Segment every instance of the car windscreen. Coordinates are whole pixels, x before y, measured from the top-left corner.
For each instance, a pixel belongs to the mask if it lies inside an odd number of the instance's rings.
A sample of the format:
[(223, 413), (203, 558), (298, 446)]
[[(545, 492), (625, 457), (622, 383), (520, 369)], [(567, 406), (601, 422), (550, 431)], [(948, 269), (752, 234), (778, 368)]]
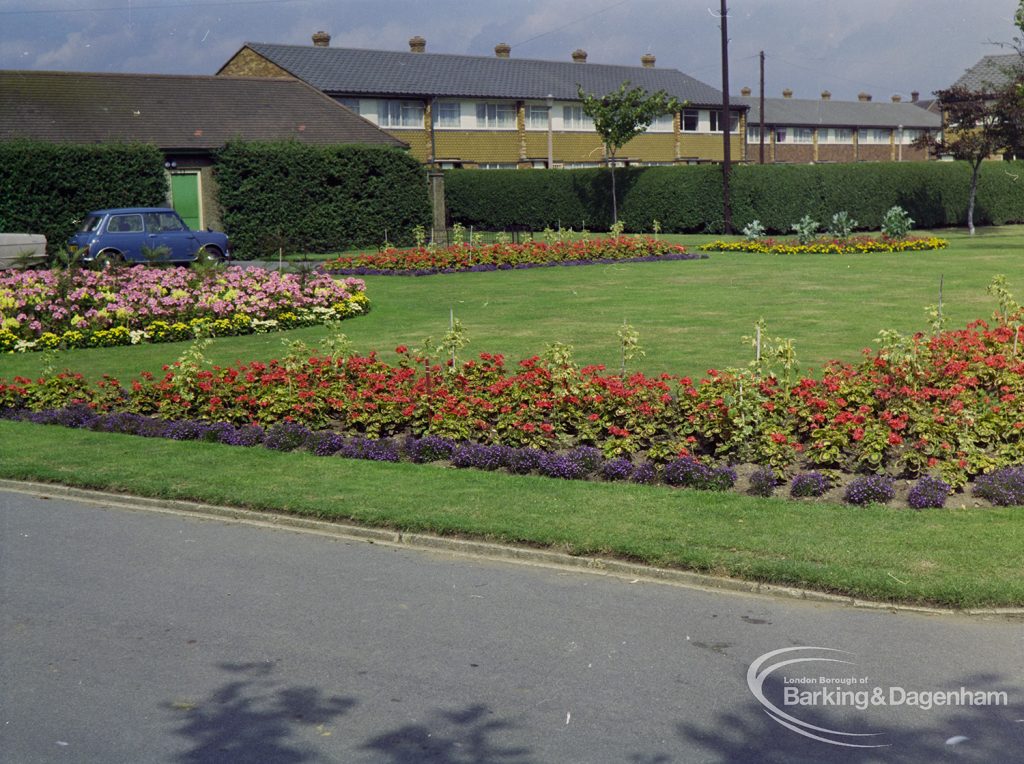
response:
[(82, 222), (78, 232), (85, 233), (93, 232), (97, 230), (102, 220), (102, 216), (96, 216), (88, 215)]

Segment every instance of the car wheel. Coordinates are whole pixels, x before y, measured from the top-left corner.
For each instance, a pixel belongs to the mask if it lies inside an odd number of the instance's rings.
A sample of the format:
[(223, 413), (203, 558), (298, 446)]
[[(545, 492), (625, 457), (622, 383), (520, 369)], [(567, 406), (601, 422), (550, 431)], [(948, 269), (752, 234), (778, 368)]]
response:
[(94, 267), (101, 270), (124, 265), (125, 261), (123, 254), (115, 250), (104, 250), (97, 255), (93, 261)]
[(197, 262), (212, 263), (220, 263), (225, 259), (223, 251), (218, 247), (214, 245), (206, 245), (198, 251), (196, 258)]

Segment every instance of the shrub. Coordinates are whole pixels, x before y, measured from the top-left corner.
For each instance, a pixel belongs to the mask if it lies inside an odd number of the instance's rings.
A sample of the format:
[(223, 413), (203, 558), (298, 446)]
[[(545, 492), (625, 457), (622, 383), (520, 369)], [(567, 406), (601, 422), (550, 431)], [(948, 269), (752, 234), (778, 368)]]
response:
[(814, 471), (795, 475), (791, 482), (790, 487), (790, 496), (797, 498), (805, 498), (820, 497), (826, 494), (830, 488), (830, 482), (827, 477), (819, 472)]
[(975, 496), (985, 499), (997, 506), (1017, 506), (1024, 505), (1024, 467), (1018, 466), (1012, 466), (1003, 468), (989, 474), (979, 476), (976, 480), (973, 492)]
[(828, 227), (827, 232), (831, 237), (843, 239), (850, 237), (858, 224), (857, 221), (852, 219), (846, 211), (841, 211), (834, 214)]
[(940, 508), (944, 506), (952, 487), (943, 480), (930, 476), (922, 476), (909, 491), (907, 500), (910, 507), (915, 509), (934, 508)]
[(893, 479), (883, 475), (867, 475), (854, 478), (847, 486), (844, 496), (846, 502), (856, 505), (864, 505), (872, 503), (886, 503), (895, 497), (895, 488)]
[(906, 237), (912, 228), (914, 221), (902, 207), (897, 205), (892, 207), (886, 212), (882, 222), (881, 229), (883, 236), (894, 239), (901, 239)]
[(311, 438), (312, 432), (309, 428), (296, 422), (283, 421), (271, 426), (267, 431), (263, 443), (266, 448), (279, 451), (292, 451), (304, 447)]
[(756, 496), (769, 497), (773, 495), (777, 483), (777, 479), (773, 470), (768, 467), (760, 467), (751, 474), (750, 479), (749, 493)]
[(753, 220), (741, 230), (747, 240), (756, 240), (762, 238), (767, 234), (766, 230), (759, 220)]
[(821, 225), (809, 215), (804, 215), (798, 222), (792, 225), (792, 230), (796, 233), (799, 244), (807, 244), (814, 239)]

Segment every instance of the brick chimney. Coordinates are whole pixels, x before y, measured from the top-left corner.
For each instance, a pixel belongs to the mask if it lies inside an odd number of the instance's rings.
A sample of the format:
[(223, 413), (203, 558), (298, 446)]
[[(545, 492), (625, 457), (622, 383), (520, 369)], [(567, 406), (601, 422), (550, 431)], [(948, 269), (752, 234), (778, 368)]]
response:
[(319, 47), (328, 47), (330, 42), (331, 36), (326, 31), (321, 30), (316, 32), (312, 36), (312, 41), (314, 46)]
[(897, 94), (895, 94), (891, 96), (891, 101), (894, 103), (899, 103), (903, 100), (902, 99), (901, 95)]
[(426, 40), (421, 36), (417, 35), (409, 39), (409, 44), (410, 52), (415, 53), (424, 53), (426, 49)]
[(872, 95), (865, 92), (858, 93), (858, 101), (863, 102), (870, 102), (872, 99)]
[(916, 90), (911, 92), (911, 102), (916, 104), (919, 100), (920, 95), (919, 91), (916, 91)]
[(787, 88), (782, 91), (783, 98), (790, 99), (792, 98), (793, 94), (793, 90), (789, 88)]
[(496, 45), (494, 49), (496, 57), (506, 59), (510, 58), (511, 47), (508, 43), (501, 42)]
[(575, 49), (571, 55), (573, 62), (582, 64), (587, 62), (587, 52), (582, 49)]
[(821, 100), (825, 101), (829, 101), (832, 95), (830, 91), (826, 90), (823, 90), (820, 95), (821, 95)]
[(641, 56), (641, 63), (644, 68), (655, 68), (656, 58), (654, 54), (647, 53)]
[(750, 97), (752, 93), (751, 87), (743, 86), (740, 92), (742, 97)]

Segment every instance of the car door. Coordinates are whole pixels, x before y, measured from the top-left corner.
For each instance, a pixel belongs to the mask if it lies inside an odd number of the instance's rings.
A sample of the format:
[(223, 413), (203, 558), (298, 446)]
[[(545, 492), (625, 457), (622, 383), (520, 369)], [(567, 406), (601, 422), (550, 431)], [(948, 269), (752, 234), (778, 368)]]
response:
[(154, 243), (149, 246), (155, 249), (165, 248), (160, 259), (161, 261), (186, 262), (193, 260), (198, 247), (198, 242), (194, 233), (184, 224), (179, 216), (172, 210), (146, 214), (148, 237)]
[(106, 228), (100, 239), (100, 249), (107, 250), (115, 250), (121, 253), (127, 262), (145, 262), (141, 248), (146, 242), (145, 231), (142, 214), (137, 213), (112, 214), (107, 222)]

